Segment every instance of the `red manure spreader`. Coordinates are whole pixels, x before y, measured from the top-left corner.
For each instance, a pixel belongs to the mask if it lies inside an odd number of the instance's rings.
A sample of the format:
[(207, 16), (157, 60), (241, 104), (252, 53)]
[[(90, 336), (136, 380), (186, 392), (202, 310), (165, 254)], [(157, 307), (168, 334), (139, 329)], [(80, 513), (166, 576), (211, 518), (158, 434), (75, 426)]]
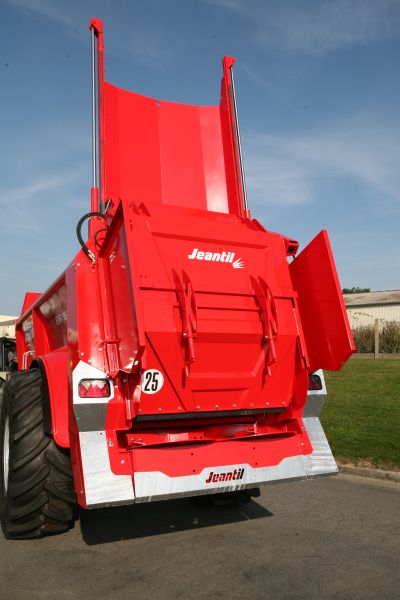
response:
[[(256, 495), (261, 484), (335, 474), (337, 468), (318, 417), (326, 392), (321, 369), (338, 370), (355, 349), (327, 234), (323, 230), (298, 254), (298, 241), (268, 230), (250, 216), (246, 195), (231, 57), (224, 57), (220, 101), (218, 106), (195, 106), (157, 100), (124, 90), (104, 81), (102, 21), (92, 18), (93, 134), (93, 179), (90, 211), (80, 219), (76, 231), (81, 248), (67, 268), (43, 294), (27, 293), (16, 327), (18, 370), (9, 374), (4, 390), (0, 421), (1, 468), (1, 522), (7, 538), (32, 538), (64, 531), (73, 525), (76, 504), (85, 509), (209, 494), (215, 499), (234, 501)], [(86, 221), (90, 229), (86, 242), (81, 231)]]

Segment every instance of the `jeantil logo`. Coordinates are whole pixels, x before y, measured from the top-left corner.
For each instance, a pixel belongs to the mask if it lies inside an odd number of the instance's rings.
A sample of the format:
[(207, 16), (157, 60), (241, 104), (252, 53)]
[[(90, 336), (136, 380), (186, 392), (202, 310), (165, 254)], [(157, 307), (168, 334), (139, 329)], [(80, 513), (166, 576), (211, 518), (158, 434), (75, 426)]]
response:
[(227, 263), (231, 264), (233, 268), (237, 269), (241, 269), (245, 267), (243, 260), (239, 258), (235, 260), (235, 253), (230, 251), (216, 252), (211, 252), (201, 251), (195, 247), (192, 252), (188, 257), (189, 260), (197, 260), (213, 262), (218, 262)]
[(207, 484), (221, 481), (240, 480), (243, 478), (244, 473), (245, 469), (244, 468), (240, 469), (236, 469), (233, 471), (222, 473), (215, 473), (211, 471), (208, 478), (205, 481)]

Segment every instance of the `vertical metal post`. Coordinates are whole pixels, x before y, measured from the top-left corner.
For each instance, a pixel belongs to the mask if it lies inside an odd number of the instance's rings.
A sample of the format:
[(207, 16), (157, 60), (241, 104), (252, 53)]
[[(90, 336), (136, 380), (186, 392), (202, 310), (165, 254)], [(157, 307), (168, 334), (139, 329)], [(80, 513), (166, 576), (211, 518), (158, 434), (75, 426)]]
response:
[(98, 188), (97, 181), (97, 157), (98, 151), (97, 128), (98, 117), (97, 110), (97, 84), (96, 61), (96, 36), (94, 28), (91, 28), (91, 33), (92, 66), (92, 188)]
[(380, 334), (380, 319), (375, 319), (375, 328), (374, 349), (374, 357), (375, 359), (379, 358), (379, 354), (380, 350), (379, 348)]
[(240, 134), (238, 117), (236, 99), (234, 81), (233, 71), (232, 67), (228, 70), (230, 71), (232, 98), (234, 110), (235, 125), (237, 141), (240, 169), (242, 191), (244, 207), (245, 211), (248, 211), (248, 206), (246, 188), (244, 170)]

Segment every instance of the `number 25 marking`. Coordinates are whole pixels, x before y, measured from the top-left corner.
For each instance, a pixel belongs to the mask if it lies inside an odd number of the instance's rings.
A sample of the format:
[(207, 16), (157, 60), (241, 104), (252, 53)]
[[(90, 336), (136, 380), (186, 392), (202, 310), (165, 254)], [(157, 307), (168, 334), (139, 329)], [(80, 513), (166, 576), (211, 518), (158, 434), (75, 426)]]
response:
[(141, 388), (143, 393), (148, 394), (154, 394), (158, 392), (162, 388), (164, 383), (164, 379), (163, 374), (158, 370), (154, 369), (150, 369), (145, 371), (142, 375), (142, 381)]

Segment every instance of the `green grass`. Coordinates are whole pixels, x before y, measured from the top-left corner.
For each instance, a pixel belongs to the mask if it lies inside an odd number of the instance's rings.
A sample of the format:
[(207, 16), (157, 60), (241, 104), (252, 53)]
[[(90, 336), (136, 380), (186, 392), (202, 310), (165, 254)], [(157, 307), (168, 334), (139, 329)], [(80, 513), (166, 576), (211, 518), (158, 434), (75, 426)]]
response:
[(345, 462), (364, 463), (383, 468), (400, 469), (400, 360), (366, 359), (352, 359), (338, 372), (325, 372), (328, 396), (320, 418), (335, 457)]

